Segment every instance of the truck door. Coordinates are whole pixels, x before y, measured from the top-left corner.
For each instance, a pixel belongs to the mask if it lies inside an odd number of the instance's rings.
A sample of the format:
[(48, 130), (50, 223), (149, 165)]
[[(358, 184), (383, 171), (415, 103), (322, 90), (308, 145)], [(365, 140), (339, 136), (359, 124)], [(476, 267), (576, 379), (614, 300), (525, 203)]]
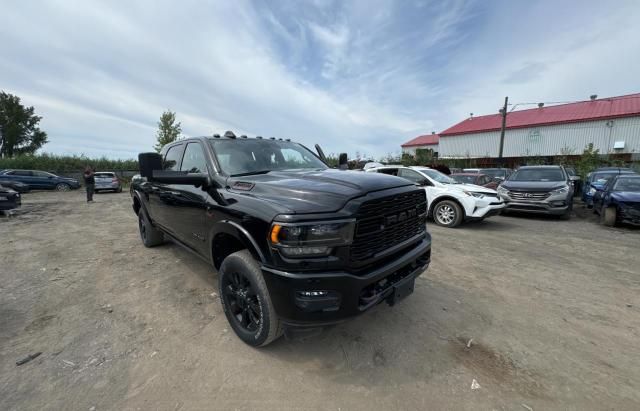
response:
[[(176, 223), (176, 219), (170, 214), (176, 207), (174, 206), (175, 198), (172, 194), (171, 186), (167, 184), (157, 182), (148, 182), (144, 184), (144, 191), (148, 196), (149, 214), (154, 223), (160, 226), (171, 235), (176, 235), (175, 227)], [(163, 159), (163, 170), (169, 170), (178, 171), (180, 168), (180, 162), (184, 148), (184, 144), (177, 144), (168, 148)]]
[[(179, 239), (199, 253), (205, 256), (209, 254), (207, 247), (206, 210), (206, 201), (208, 194), (202, 188), (189, 185), (174, 185), (169, 186), (171, 191), (165, 195), (171, 196), (170, 206), (166, 209), (171, 213), (172, 221), (176, 221), (175, 232)], [(179, 171), (185, 171), (189, 173), (202, 173), (209, 174), (207, 162), (201, 142), (189, 142), (186, 146)]]

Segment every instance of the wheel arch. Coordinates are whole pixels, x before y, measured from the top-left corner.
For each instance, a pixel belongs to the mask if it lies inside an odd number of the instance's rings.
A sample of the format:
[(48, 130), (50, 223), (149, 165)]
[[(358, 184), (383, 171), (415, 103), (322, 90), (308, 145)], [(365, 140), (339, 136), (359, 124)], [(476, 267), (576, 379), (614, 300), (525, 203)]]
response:
[(266, 259), (257, 242), (247, 230), (239, 224), (233, 221), (227, 220), (216, 222), (210, 233), (209, 238), (211, 246), (211, 261), (217, 270), (219, 269), (223, 261), (226, 256), (246, 248), (257, 262), (264, 263)]
[(433, 211), (439, 202), (446, 200), (449, 200), (455, 202), (461, 209), (463, 214), (462, 219), (463, 217), (463, 221), (466, 217), (466, 211), (464, 205), (456, 198), (450, 195), (441, 195), (443, 196), (439, 196), (432, 201), (430, 206), (429, 209), (428, 215), (429, 217), (433, 217)]

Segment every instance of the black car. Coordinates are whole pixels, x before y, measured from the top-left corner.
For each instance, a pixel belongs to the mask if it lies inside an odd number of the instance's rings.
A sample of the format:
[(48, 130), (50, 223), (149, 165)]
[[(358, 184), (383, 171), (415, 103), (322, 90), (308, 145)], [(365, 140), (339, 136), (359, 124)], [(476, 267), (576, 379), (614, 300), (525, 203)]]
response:
[(618, 223), (626, 223), (636, 225), (640, 225), (640, 175), (636, 174), (620, 174), (610, 180), (600, 189), (599, 188), (593, 198), (594, 206), (594, 210), (601, 216), (601, 222), (606, 225), (612, 226)]
[(321, 157), (299, 144), (284, 139), (238, 138), (228, 131), (224, 137), (217, 136), (185, 139), (165, 146), (160, 154), (144, 153), (139, 156), (141, 176), (133, 180), (133, 208), (138, 216), (140, 235), (145, 246), (152, 247), (170, 239), (217, 267), (220, 299), (229, 323), (240, 339), (251, 346), (263, 346), (278, 338), (285, 329), (294, 330), (300, 327), (320, 327), (340, 322), (360, 314), (384, 301), (393, 305), (413, 291), (414, 281), (430, 264), (431, 238), (426, 229), (427, 204), (424, 190), (404, 179), (381, 174), (329, 169)]
[(516, 171), (504, 182), (497, 189), (498, 193), (506, 203), (506, 207), (503, 211), (503, 215), (506, 211), (516, 211), (532, 213), (558, 215), (569, 218), (573, 205), (573, 195), (574, 191), (573, 184), (563, 167), (559, 166), (523, 166)]
[(4, 186), (0, 185), (0, 211), (6, 211), (21, 207), (21, 197), (19, 193), (12, 189)]
[(61, 191), (68, 191), (72, 189), (76, 189), (80, 187), (80, 183), (76, 179), (58, 176), (48, 172), (37, 170), (27, 170), (9, 169), (0, 172), (0, 179), (15, 182), (20, 182), (27, 185), (32, 189), (49, 189)]
[(6, 179), (4, 179), (0, 178), (0, 185), (10, 188), (17, 192), (22, 193), (27, 193), (30, 191), (30, 187), (26, 184), (22, 183), (18, 181), (13, 181)]

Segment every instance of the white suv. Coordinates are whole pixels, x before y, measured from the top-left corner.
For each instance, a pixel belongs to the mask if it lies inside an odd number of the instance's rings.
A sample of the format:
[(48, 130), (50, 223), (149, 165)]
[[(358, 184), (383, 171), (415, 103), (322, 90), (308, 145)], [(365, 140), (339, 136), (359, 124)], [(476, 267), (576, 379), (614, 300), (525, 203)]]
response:
[(366, 172), (375, 172), (393, 175), (404, 178), (411, 181), (425, 189), (428, 203), (429, 214), (438, 225), (446, 227), (456, 227), (464, 221), (473, 220), (481, 220), (487, 217), (499, 214), (506, 205), (495, 190), (472, 184), (462, 184), (434, 169), (422, 167), (384, 166), (365, 169)]

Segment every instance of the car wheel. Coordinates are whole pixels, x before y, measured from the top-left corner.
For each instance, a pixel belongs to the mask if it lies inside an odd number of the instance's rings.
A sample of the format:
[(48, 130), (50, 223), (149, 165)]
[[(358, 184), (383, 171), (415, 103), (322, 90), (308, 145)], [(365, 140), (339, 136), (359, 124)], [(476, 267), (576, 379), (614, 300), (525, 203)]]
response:
[(59, 191), (68, 191), (71, 189), (70, 185), (69, 185), (65, 183), (58, 183), (55, 187), (56, 190)]
[(453, 201), (449, 200), (444, 200), (437, 203), (433, 211), (433, 217), (435, 222), (439, 225), (445, 227), (452, 228), (458, 226), (462, 221), (463, 217), (461, 208), (458, 204)]
[(140, 236), (143, 243), (146, 247), (153, 247), (162, 244), (164, 241), (164, 236), (162, 232), (154, 227), (151, 223), (143, 209), (138, 212), (139, 228)]
[(242, 341), (251, 346), (257, 347), (266, 346), (282, 335), (283, 331), (282, 324), (275, 311), (259, 265), (248, 250), (241, 250), (226, 257), (222, 263), (219, 272), (219, 293), (223, 309), (228, 321), (236, 334)]
[(610, 207), (604, 208), (603, 206), (603, 210), (601, 212), (601, 220), (604, 225), (612, 227), (616, 224), (617, 211), (615, 207)]

